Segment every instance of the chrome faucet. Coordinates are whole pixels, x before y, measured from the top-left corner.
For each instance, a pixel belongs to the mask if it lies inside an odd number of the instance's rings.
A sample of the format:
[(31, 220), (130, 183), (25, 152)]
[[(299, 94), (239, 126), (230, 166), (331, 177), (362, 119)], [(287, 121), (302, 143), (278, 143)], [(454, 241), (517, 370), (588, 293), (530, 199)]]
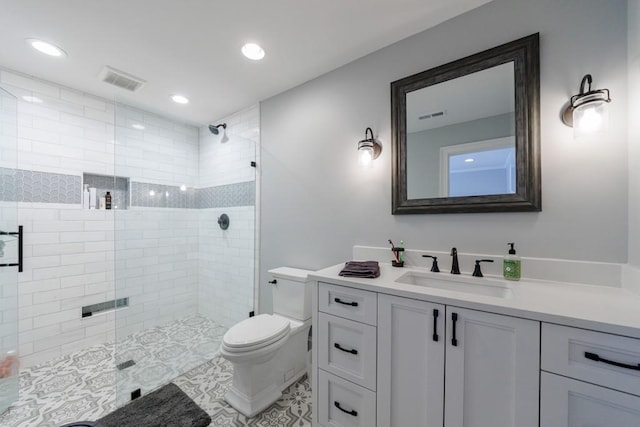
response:
[(451, 274), (455, 274), (458, 275), (460, 274), (458, 258), (457, 254), (457, 250), (454, 246), (451, 251), (451, 256), (453, 257), (451, 270)]

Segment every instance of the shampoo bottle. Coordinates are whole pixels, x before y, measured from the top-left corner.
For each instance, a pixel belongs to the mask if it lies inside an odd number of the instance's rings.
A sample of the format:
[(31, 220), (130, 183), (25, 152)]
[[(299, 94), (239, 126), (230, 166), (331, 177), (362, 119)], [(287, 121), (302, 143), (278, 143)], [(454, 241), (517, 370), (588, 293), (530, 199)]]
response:
[(90, 197), (89, 184), (84, 184), (83, 199), (83, 208), (85, 209), (89, 209), (90, 205)]
[(96, 209), (97, 205), (97, 189), (93, 187), (90, 187), (89, 190), (90, 194), (88, 195), (90, 196), (89, 201), (89, 209)]
[(108, 210), (112, 209), (112, 197), (109, 191), (107, 191), (105, 197), (105, 208)]
[(516, 255), (516, 251), (514, 247), (515, 243), (508, 243), (510, 246), (508, 253), (504, 258), (503, 265), (503, 275), (505, 279), (510, 280), (516, 281), (520, 280), (521, 276), (521, 259)]

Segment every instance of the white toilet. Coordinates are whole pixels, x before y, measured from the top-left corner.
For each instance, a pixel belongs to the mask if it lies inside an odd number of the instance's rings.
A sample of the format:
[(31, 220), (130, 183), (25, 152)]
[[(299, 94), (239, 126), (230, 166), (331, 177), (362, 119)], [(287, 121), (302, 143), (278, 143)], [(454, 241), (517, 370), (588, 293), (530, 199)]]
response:
[(238, 411), (248, 417), (252, 417), (268, 407), (280, 397), (283, 390), (303, 376), (306, 371), (308, 338), (311, 321), (311, 283), (308, 277), (310, 271), (284, 267), (269, 270), (275, 281), (272, 287), (274, 315), (263, 314), (243, 320), (229, 329), (224, 336), (221, 346), (221, 355), (233, 364), (233, 380), (225, 396), (225, 400)]

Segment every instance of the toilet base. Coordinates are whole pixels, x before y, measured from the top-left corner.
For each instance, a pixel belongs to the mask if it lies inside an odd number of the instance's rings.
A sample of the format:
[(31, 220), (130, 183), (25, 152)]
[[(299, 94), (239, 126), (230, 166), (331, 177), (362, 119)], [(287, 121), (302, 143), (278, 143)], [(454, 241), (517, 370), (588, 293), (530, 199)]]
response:
[(274, 385), (264, 390), (257, 394), (250, 397), (246, 395), (231, 385), (228, 389), (225, 395), (225, 400), (235, 409), (247, 417), (252, 417), (263, 411), (265, 409), (280, 398), (282, 394), (282, 390), (278, 387)]
[(225, 400), (237, 411), (248, 417), (253, 417), (268, 407), (281, 397), (283, 391), (304, 376), (306, 372), (307, 340), (310, 322), (299, 328), (287, 338), (284, 344), (273, 357), (259, 363), (246, 363), (249, 361), (230, 360), (233, 365), (233, 379), (225, 395)]

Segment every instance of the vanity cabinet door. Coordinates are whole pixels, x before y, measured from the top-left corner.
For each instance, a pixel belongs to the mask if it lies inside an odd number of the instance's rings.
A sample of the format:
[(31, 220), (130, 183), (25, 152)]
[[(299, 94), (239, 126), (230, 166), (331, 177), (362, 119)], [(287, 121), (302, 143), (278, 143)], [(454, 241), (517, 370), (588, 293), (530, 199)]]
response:
[(640, 397), (635, 396), (576, 380), (545, 372), (541, 373), (541, 426), (578, 427), (640, 427)]
[(445, 413), (445, 427), (538, 427), (539, 409), (540, 324), (536, 321), (447, 306)]
[(445, 344), (444, 327), (444, 306), (427, 302), (379, 294), (378, 299), (378, 348), (377, 427), (398, 427), (402, 426), (443, 427), (444, 352)]

